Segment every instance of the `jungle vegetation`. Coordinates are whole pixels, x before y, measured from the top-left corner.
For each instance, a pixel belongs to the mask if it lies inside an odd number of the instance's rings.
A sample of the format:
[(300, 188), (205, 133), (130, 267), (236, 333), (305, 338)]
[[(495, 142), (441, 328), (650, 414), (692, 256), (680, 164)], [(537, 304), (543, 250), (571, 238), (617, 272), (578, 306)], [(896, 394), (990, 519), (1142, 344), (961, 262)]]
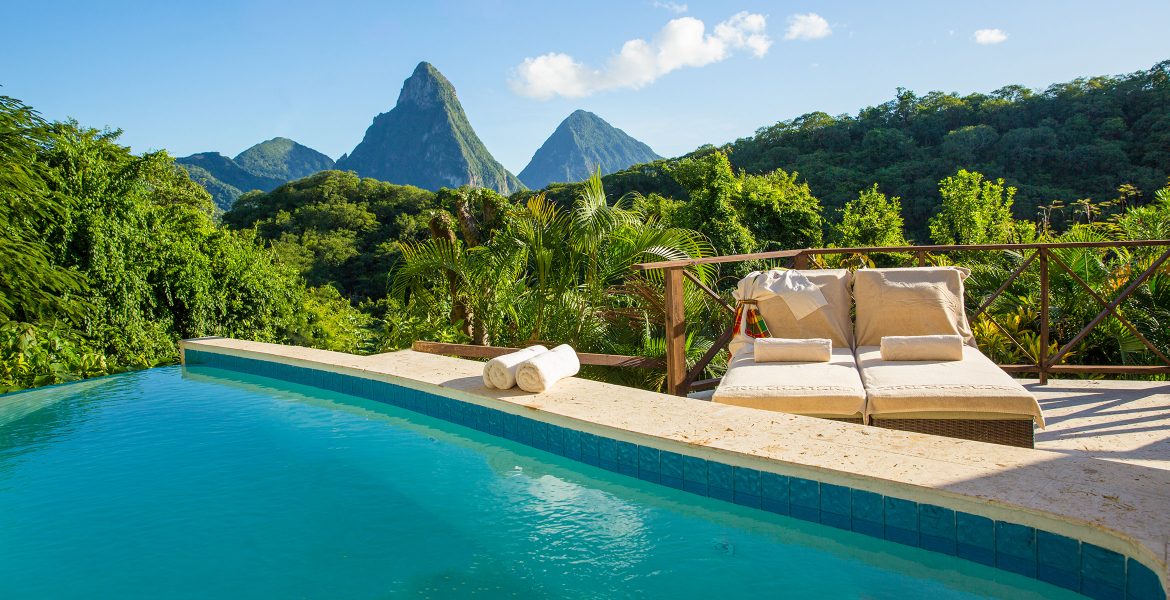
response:
[[(1170, 62), (1130, 76), (1081, 80), (1036, 93), (1016, 88), (972, 96), (900, 94), (897, 100), (850, 117), (804, 117), (764, 129), (751, 138), (575, 184), (504, 196), (487, 188), (425, 190), (359, 177), (352, 172), (324, 171), (265, 192), (244, 193), (225, 214), (217, 212), (208, 194), (163, 152), (135, 155), (117, 142), (119, 132), (89, 129), (75, 122), (46, 123), (19, 100), (0, 98), (0, 324), (0, 389), (8, 390), (175, 362), (177, 339), (206, 335), (223, 335), (365, 353), (404, 348), (417, 338), (483, 344), (569, 343), (583, 351), (662, 356), (662, 283), (653, 272), (635, 275), (629, 265), (656, 260), (787, 248), (900, 245), (909, 241), (953, 244), (1170, 238), (1170, 137)], [(974, 326), (984, 350), (1003, 363), (1031, 362), (1038, 352), (1038, 272), (1034, 263)], [(1153, 249), (1069, 250), (1059, 254), (1100, 296), (1112, 297), (1154, 260)], [(1162, 348), (1170, 347), (1170, 267), (1162, 266), (1121, 309), (1143, 335)], [(1151, 365), (1155, 359), (1132, 332), (1110, 317), (1078, 347), (1071, 361)], [(1052, 272), (1053, 297), (1062, 303), (1052, 316), (1053, 345), (1066, 342), (1100, 310), (1094, 298), (1065, 273)], [(970, 299), (986, 298), (1026, 258), (1003, 251), (930, 256), (931, 263), (970, 266)], [(727, 324), (721, 308), (688, 285), (688, 356), (700, 357)], [(725, 295), (747, 271), (772, 265), (763, 262), (697, 269), (694, 275)], [(824, 257), (821, 265), (857, 268), (899, 264), (908, 257), (843, 254)], [(662, 373), (601, 369), (588, 375), (655, 389)]]

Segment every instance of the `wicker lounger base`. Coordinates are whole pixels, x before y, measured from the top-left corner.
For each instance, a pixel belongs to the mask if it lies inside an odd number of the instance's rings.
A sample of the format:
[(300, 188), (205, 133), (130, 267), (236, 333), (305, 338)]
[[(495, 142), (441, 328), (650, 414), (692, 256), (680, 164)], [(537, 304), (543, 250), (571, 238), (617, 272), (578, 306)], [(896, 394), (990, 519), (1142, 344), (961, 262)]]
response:
[(996, 420), (921, 419), (892, 419), (872, 418), (870, 424), (883, 428), (1007, 445), (1028, 448), (1034, 448), (1034, 429), (1032, 419)]

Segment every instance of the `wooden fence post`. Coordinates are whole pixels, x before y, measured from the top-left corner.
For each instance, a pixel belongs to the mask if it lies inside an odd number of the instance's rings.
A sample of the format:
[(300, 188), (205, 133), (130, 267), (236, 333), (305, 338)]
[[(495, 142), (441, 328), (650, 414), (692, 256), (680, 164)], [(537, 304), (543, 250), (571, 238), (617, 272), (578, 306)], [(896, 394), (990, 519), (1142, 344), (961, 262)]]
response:
[(1040, 282), (1041, 292), (1040, 337), (1040, 346), (1037, 357), (1039, 384), (1046, 385), (1048, 381), (1049, 337), (1049, 259), (1047, 248), (1042, 247), (1038, 249), (1039, 255)]
[(666, 381), (667, 393), (674, 395), (685, 396), (688, 392), (686, 383), (685, 317), (683, 288), (684, 282), (682, 268), (665, 269), (665, 333), (666, 355)]

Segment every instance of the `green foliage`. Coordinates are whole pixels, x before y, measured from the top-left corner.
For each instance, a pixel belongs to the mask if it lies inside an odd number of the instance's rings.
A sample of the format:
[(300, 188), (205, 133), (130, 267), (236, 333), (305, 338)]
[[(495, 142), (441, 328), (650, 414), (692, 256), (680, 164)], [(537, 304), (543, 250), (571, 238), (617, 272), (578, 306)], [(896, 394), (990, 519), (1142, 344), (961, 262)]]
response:
[(0, 96), (0, 218), (0, 305), (0, 320), (37, 320), (53, 314), (72, 319), (80, 318), (86, 307), (80, 298), (86, 291), (85, 280), (76, 272), (52, 261), (52, 250), (44, 240), (44, 233), (47, 226), (61, 218), (65, 210), (65, 203), (50, 190), (43, 176), (43, 166), (36, 162), (39, 148), (49, 136), (48, 127), (32, 109), (9, 97)]
[(388, 273), (400, 256), (399, 243), (424, 239), (427, 234), (428, 211), (437, 208), (435, 193), (409, 186), (400, 186), (358, 176), (352, 172), (324, 171), (284, 185), (268, 193), (253, 192), (242, 195), (221, 219), (233, 229), (255, 228), (287, 264), (297, 266), (311, 286), (331, 285), (349, 299), (378, 299), (386, 295)]
[(871, 188), (860, 191), (857, 198), (847, 203), (844, 208), (839, 210), (840, 218), (833, 226), (835, 241), (842, 247), (889, 246), (900, 246), (907, 245), (903, 231), (902, 207), (898, 197), (888, 197), (874, 184)]
[[(1033, 218), (1039, 208), (1054, 199), (1109, 198), (1120, 185), (1128, 183), (1146, 191), (1159, 188), (1170, 174), (1170, 60), (1146, 70), (1115, 77), (1082, 78), (1035, 91), (1019, 86), (1007, 86), (990, 93), (956, 94), (933, 92), (920, 96), (903, 89), (887, 103), (862, 109), (855, 115), (832, 116), (819, 111), (760, 128), (755, 134), (718, 149), (728, 153), (733, 169), (757, 175), (780, 169), (801, 174), (829, 210), (840, 209), (861, 190), (877, 183), (884, 192), (902, 198), (907, 236), (923, 241), (929, 234), (928, 222), (938, 206), (937, 182), (963, 168), (995, 175), (1017, 189), (1014, 218)], [(604, 178), (610, 193), (658, 194), (684, 201), (686, 194), (669, 175), (675, 163), (708, 155), (717, 149), (708, 145), (684, 157), (635, 166)], [(549, 197), (562, 204), (573, 196), (572, 186), (550, 186)]]
[(820, 202), (811, 192), (807, 183), (797, 181), (798, 173), (789, 174), (780, 169), (760, 176), (739, 173), (740, 193), (736, 206), (743, 222), (750, 224), (749, 228), (763, 249), (786, 249), (819, 247), (823, 244), (822, 235), (823, 222)]
[(1003, 179), (989, 180), (979, 173), (960, 169), (957, 174), (939, 182), (939, 190), (942, 197), (942, 203), (937, 213), (930, 221), (931, 239), (938, 244), (986, 244), (1010, 242), (1015, 231), (1011, 210), (1016, 189), (1005, 185)]
[(706, 236), (719, 254), (751, 253), (757, 248), (757, 241), (747, 227), (743, 225), (733, 203), (742, 190), (742, 182), (734, 175), (726, 154), (714, 153), (703, 157), (680, 160), (671, 170), (671, 174), (689, 192), (690, 200), (683, 210), (684, 220), (688, 226)]
[(277, 254), (262, 247), (251, 231), (234, 232), (217, 225), (209, 195), (163, 152), (135, 155), (116, 142), (120, 132), (83, 128), (75, 122), (43, 124), (28, 107), (6, 97), (0, 105), (1, 188), (0, 223), (7, 233), (0, 248), (0, 388), (7, 390), (177, 361), (177, 340), (214, 334), (276, 342), (292, 339), (323, 347), (357, 349), (364, 317), (330, 289), (308, 290), (294, 268), (277, 262)]
[[(644, 354), (655, 352), (655, 332), (662, 320), (660, 304), (652, 300), (662, 294), (662, 280), (636, 276), (629, 267), (634, 263), (705, 256), (712, 250), (698, 233), (669, 226), (622, 201), (609, 203), (596, 173), (570, 208), (564, 209), (538, 195), (521, 205), (510, 205), (502, 220), (504, 225), (489, 239), (476, 246), (441, 237), (403, 246), (403, 260), (394, 273), (393, 316), (387, 311), (385, 335), (404, 345), (420, 333), (420, 323), (430, 325), (425, 331), (447, 339), (472, 339), (497, 345), (519, 345), (539, 342), (568, 343), (584, 351)], [(641, 374), (640, 385), (654, 385), (656, 374)], [(688, 304), (693, 316), (703, 307), (697, 296)], [(698, 277), (709, 278), (707, 270), (697, 270)]]

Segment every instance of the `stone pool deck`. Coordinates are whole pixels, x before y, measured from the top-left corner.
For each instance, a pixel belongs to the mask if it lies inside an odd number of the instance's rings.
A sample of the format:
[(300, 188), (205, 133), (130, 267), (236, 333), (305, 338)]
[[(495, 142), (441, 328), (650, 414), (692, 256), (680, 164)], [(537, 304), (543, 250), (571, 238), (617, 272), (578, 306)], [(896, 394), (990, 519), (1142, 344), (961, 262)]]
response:
[(754, 469), (771, 470), (1009, 521), (1065, 535), (1134, 557), (1154, 568), (1166, 589), (1170, 577), (1170, 383), (1051, 381), (1048, 386), (1029, 385), (1040, 398), (1050, 425), (1037, 436), (1037, 450), (1031, 450), (881, 429), (687, 399), (581, 379), (571, 379), (542, 394), (484, 388), (480, 375), (483, 363), (410, 351), (364, 356), (220, 338), (184, 341), (184, 348), (274, 361), (384, 380), (511, 412), (558, 425)]

